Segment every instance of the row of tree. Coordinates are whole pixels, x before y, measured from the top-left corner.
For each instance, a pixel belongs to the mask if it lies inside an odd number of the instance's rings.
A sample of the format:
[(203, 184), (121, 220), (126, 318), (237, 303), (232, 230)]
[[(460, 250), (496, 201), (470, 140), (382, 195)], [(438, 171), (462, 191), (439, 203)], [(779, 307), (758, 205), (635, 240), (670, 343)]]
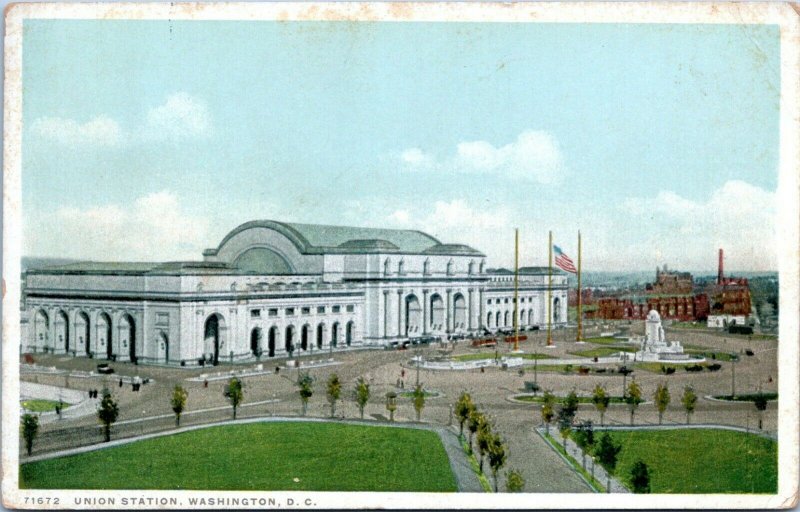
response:
[[(455, 405), (455, 414), (458, 419), (460, 436), (464, 438), (464, 427), (466, 423), (469, 434), (468, 441), (469, 454), (473, 454), (473, 440), (476, 442), (479, 458), (479, 471), (483, 472), (484, 462), (487, 458), (493, 476), (495, 493), (498, 491), (498, 474), (500, 470), (506, 463), (508, 451), (507, 445), (499, 434), (493, 430), (492, 421), (485, 413), (481, 412), (473, 401), (469, 393), (463, 392), (459, 397)], [(521, 492), (524, 487), (524, 480), (518, 471), (512, 470), (507, 477), (506, 488), (511, 492)]]

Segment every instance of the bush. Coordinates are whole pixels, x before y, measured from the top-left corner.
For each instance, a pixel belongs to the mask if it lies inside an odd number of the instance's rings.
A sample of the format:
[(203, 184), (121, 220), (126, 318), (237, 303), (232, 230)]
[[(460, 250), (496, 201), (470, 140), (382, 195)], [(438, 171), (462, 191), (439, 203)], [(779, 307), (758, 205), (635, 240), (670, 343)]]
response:
[(689, 365), (685, 366), (685, 371), (690, 372), (699, 372), (703, 370), (703, 366), (696, 364), (694, 365)]
[(709, 371), (713, 372), (717, 371), (721, 369), (721, 365), (719, 363), (715, 363), (713, 364), (712, 364), (707, 367)]
[(630, 482), (634, 493), (650, 493), (650, 479), (647, 465), (641, 460), (637, 460), (631, 468), (631, 475)]
[(524, 384), (524, 388), (526, 392), (530, 392), (537, 393), (541, 388), (538, 384), (538, 383), (530, 381), (526, 381)]

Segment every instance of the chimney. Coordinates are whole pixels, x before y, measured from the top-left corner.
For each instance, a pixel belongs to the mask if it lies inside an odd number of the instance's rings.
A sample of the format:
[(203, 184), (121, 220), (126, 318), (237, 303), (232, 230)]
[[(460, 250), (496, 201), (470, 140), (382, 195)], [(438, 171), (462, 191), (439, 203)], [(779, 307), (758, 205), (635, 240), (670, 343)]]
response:
[(721, 248), (719, 249), (718, 272), (718, 279), (717, 284), (722, 285), (723, 284), (724, 276), (723, 253), (723, 249)]

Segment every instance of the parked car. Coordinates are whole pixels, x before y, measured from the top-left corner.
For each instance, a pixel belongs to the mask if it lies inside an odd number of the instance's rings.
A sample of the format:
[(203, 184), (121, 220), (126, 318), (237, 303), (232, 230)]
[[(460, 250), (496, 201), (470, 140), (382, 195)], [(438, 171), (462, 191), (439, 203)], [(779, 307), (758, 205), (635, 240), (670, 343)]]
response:
[(116, 371), (112, 368), (106, 363), (102, 363), (97, 365), (97, 372), (101, 374), (112, 374)]

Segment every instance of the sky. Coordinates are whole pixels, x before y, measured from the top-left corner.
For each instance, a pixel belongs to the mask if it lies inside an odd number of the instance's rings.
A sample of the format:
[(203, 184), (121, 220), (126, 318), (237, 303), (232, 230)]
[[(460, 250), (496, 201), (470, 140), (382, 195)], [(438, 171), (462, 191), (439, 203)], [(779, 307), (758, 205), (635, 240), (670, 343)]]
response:
[(447, 243), (466, 243), (487, 254), (489, 266), (513, 266), (514, 227), (520, 229), (521, 265), (547, 263), (548, 230), (565, 253), (576, 259), (578, 229), (583, 235), (583, 269), (598, 271), (646, 270), (665, 263), (675, 269), (714, 270), (719, 247), (726, 249), (726, 270), (776, 270), (775, 225), (779, 130), (779, 30), (777, 26), (691, 25), (362, 22), (25, 20), (23, 48), (23, 255), (133, 261), (197, 260), (237, 225), (255, 219), (424, 230)]

